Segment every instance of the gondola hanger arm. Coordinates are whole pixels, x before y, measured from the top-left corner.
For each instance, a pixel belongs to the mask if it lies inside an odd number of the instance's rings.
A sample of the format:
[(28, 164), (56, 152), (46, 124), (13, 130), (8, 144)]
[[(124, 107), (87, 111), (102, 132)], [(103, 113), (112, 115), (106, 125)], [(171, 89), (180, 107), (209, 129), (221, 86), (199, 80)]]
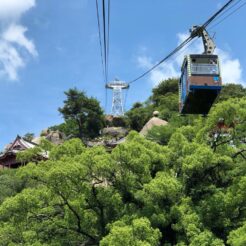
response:
[(191, 36), (194, 37), (202, 37), (204, 49), (204, 54), (213, 54), (216, 47), (216, 45), (214, 41), (210, 35), (209, 34), (205, 27), (201, 26), (193, 26), (191, 30), (190, 28)]

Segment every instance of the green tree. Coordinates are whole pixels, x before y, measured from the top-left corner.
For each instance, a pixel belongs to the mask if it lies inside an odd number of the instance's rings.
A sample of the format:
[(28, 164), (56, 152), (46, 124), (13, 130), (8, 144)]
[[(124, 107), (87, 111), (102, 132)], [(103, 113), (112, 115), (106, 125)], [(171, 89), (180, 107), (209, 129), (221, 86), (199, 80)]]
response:
[(159, 117), (165, 120), (170, 121), (170, 120), (173, 116), (178, 115), (179, 109), (178, 88), (178, 83), (179, 85), (178, 79), (174, 78), (170, 78), (172, 79), (165, 80), (160, 82), (152, 91), (152, 95), (150, 98), (154, 105), (156, 111), (157, 109), (160, 113)]
[(133, 246), (131, 245), (138, 246), (158, 246), (159, 244), (160, 233), (158, 229), (155, 229), (151, 228), (151, 224), (149, 220), (146, 218), (138, 218), (140, 219), (136, 219), (132, 220), (130, 224), (128, 224), (123, 221), (118, 221), (114, 223), (114, 224), (110, 226), (110, 231), (109, 235), (104, 238), (100, 243), (101, 246)]
[(17, 155), (16, 159), (23, 164), (26, 164), (30, 162), (34, 162), (36, 163), (40, 161), (40, 160), (47, 159), (49, 151), (53, 148), (54, 145), (49, 141), (44, 138), (42, 138), (40, 144), (33, 148), (28, 149), (24, 151), (18, 152)]
[(140, 106), (142, 105), (134, 105), (132, 109), (127, 112), (126, 114), (129, 120), (129, 124), (131, 129), (137, 131), (141, 131), (141, 130), (148, 120), (152, 117), (153, 111), (154, 109), (152, 105), (144, 106), (145, 105)]
[(59, 108), (59, 112), (63, 115), (64, 119), (71, 124), (76, 124), (78, 131), (78, 135), (77, 137), (81, 138), (87, 137), (92, 138), (98, 136), (101, 128), (103, 127), (104, 123), (103, 111), (100, 106), (98, 101), (94, 98), (90, 98), (85, 95), (85, 93), (78, 90), (75, 88), (67, 91), (65, 94), (67, 98), (64, 102), (64, 106), (61, 108)]
[(246, 198), (246, 168), (245, 147), (246, 97), (238, 99), (232, 99), (221, 102), (214, 106), (208, 118), (198, 118), (189, 125), (180, 126), (176, 124), (172, 124), (170, 132), (163, 133), (163, 142), (164, 146), (140, 136), (137, 132), (130, 132), (125, 142), (119, 145), (109, 153), (102, 147), (86, 148), (80, 139), (72, 139), (61, 145), (48, 147), (50, 159), (46, 161), (39, 161), (38, 164), (30, 163), (26, 166), (7, 176), (0, 177), (4, 184), (15, 187), (15, 180), (20, 181), (20, 187), (1, 192), (0, 217), (0, 245), (86, 245), (116, 245), (174, 245), (183, 246), (187, 245), (218, 246), (226, 245), (239, 246), (245, 245)]
[(73, 120), (69, 120), (69, 119), (65, 121), (65, 122), (58, 125), (53, 126), (49, 127), (49, 130), (53, 131), (57, 131), (57, 130), (65, 134), (67, 138), (75, 138), (79, 136), (79, 132), (77, 123)]
[(229, 245), (236, 246), (244, 246), (246, 243), (246, 224), (243, 225), (243, 226), (231, 232), (229, 236), (228, 243)]
[(22, 137), (25, 139), (29, 141), (32, 141), (34, 137), (34, 133), (27, 133)]
[(162, 145), (167, 145), (171, 137), (175, 130), (175, 129), (172, 125), (168, 124), (170, 125), (162, 126), (155, 126), (151, 129), (149, 130), (147, 135), (147, 139), (154, 141)]
[(224, 101), (233, 98), (238, 98), (245, 97), (246, 93), (246, 88), (245, 88), (240, 84), (227, 84), (225, 85), (224, 85), (222, 90), (219, 96), (219, 101)]
[(0, 193), (0, 204), (7, 198), (13, 196), (22, 191), (25, 187), (25, 181), (16, 176), (16, 170), (6, 169), (4, 169), (0, 171), (0, 188), (1, 186)]
[(153, 100), (154, 104), (158, 106), (161, 104), (161, 100), (166, 96), (171, 94), (175, 94), (178, 95), (178, 90), (179, 80), (176, 78), (170, 78), (170, 79), (162, 81), (152, 90), (152, 94), (151, 99)]

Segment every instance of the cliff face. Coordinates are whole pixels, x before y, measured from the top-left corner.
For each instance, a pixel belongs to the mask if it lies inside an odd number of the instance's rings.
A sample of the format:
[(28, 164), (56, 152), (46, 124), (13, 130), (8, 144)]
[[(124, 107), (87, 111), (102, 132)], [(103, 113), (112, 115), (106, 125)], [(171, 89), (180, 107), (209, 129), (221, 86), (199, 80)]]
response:
[(85, 142), (88, 147), (99, 146), (104, 146), (109, 149), (111, 149), (115, 147), (119, 144), (125, 141), (125, 138), (128, 133), (128, 131), (126, 128), (122, 127), (109, 127), (102, 129), (101, 134), (102, 135), (98, 138), (90, 141)]
[(54, 131), (47, 129), (46, 129), (42, 131), (39, 137), (34, 138), (32, 141), (37, 144), (40, 144), (41, 139), (44, 138), (48, 140), (52, 143), (56, 145), (62, 144), (67, 139), (66, 135), (58, 130)]

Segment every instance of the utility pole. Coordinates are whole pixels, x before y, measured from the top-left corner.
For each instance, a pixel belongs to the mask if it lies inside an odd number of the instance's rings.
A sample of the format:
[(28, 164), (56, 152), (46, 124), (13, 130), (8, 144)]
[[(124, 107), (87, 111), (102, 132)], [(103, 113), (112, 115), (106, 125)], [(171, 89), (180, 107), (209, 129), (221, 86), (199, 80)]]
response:
[(117, 79), (113, 80), (115, 81), (106, 84), (106, 89), (111, 89), (112, 91), (113, 96), (112, 97), (112, 110), (111, 112), (113, 116), (123, 116), (124, 114), (123, 97), (123, 90), (129, 88), (129, 84), (122, 81), (120, 81)]

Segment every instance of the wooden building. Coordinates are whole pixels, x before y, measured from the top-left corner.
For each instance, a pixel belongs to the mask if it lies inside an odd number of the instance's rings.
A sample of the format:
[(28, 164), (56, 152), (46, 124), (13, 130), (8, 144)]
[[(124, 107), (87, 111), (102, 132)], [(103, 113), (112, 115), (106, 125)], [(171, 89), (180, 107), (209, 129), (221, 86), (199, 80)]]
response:
[[(0, 153), (0, 168), (17, 168), (24, 164), (19, 162), (18, 162), (16, 158), (18, 153), (37, 146), (37, 144), (27, 140), (19, 136), (17, 136), (13, 143), (9, 144), (5, 149), (1, 155)], [(41, 159), (46, 159), (49, 157), (45, 156), (41, 156)]]

